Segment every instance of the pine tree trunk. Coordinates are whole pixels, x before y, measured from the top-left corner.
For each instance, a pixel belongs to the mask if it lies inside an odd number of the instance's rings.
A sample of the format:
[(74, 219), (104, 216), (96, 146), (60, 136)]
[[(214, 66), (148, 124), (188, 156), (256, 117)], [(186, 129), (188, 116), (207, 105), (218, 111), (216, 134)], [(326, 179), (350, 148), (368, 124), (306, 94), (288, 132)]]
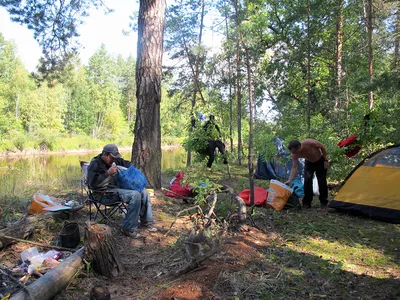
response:
[[(228, 75), (229, 95), (229, 131), (230, 147), (230, 151), (233, 152), (233, 114), (232, 83), (232, 65), (230, 55), (228, 55)], [(226, 35), (226, 39), (229, 40), (230, 39), (228, 21), (228, 13), (226, 8), (225, 11), (225, 19)]]
[(344, 23), (343, 6), (343, 0), (339, 0), (337, 4), (336, 25), (336, 55), (335, 59), (336, 71), (335, 94), (335, 106), (338, 110), (341, 106), (340, 95), (341, 91), (342, 73), (342, 61), (343, 39), (343, 27)]
[(85, 255), (86, 259), (91, 262), (91, 265), (95, 271), (99, 274), (110, 278), (114, 278), (120, 276), (124, 273), (124, 268), (120, 258), (119, 253), (115, 244), (115, 240), (110, 227), (103, 224), (98, 224), (90, 221), (86, 221), (85, 226), (84, 241)]
[(372, 39), (373, 23), (372, 10), (373, 0), (368, 0), (367, 4), (366, 15), (366, 20), (368, 39), (368, 68), (370, 80), (370, 86), (368, 96), (369, 105), (370, 111), (374, 106), (374, 95), (371, 85), (372, 87), (373, 75), (373, 58)]
[(131, 160), (136, 167), (143, 171), (146, 176), (149, 183), (154, 189), (161, 189), (161, 137), (160, 114), (161, 90), (162, 66), (163, 42), (163, 38), (165, 14), (165, 0), (140, 0), (140, 5), (138, 21), (138, 35), (137, 58), (136, 70), (137, 98), (137, 106), (136, 119), (134, 133), (134, 141), (132, 149), (132, 156)]
[[(199, 69), (201, 50), (200, 52), (202, 40), (203, 26), (204, 17), (205, 9), (205, 4), (204, 0), (202, 2), (201, 20), (200, 25), (200, 29), (198, 39), (198, 48), (197, 46), (198, 51), (196, 57), (194, 72), (193, 92), (192, 96), (191, 117), (192, 119), (194, 116), (194, 111), (196, 105), (197, 93), (199, 90), (200, 92), (199, 85)], [(191, 166), (191, 149), (188, 149), (187, 158), (187, 166)], [(189, 54), (188, 52), (188, 57), (190, 57)], [(187, 48), (186, 45), (185, 48)]]
[(247, 74), (248, 82), (247, 82), (249, 97), (249, 147), (248, 154), (249, 152), (248, 163), (249, 174), (250, 194), (250, 205), (253, 210), (254, 204), (254, 179), (253, 175), (254, 171), (253, 163), (254, 159), (253, 138), (253, 122), (254, 114), (253, 91), (253, 85), (251, 75), (251, 70), (249, 54), (247, 47), (245, 45), (246, 64), (247, 70)]
[(310, 135), (311, 125), (311, 82), (310, 84), (311, 78), (311, 44), (310, 37), (311, 39), (310, 28), (310, 0), (307, 0), (307, 131), (308, 135)]
[(239, 15), (238, 1), (236, 0), (234, 2), (235, 9), (236, 31), (237, 31), (236, 36), (236, 91), (237, 105), (238, 137), (238, 148), (237, 146), (238, 154), (238, 165), (241, 166), (242, 145), (241, 128), (242, 110), (241, 89), (240, 82), (241, 78), (240, 65), (241, 61), (240, 48), (240, 37), (239, 28), (240, 24)]
[(399, 59), (399, 55), (400, 37), (400, 8), (397, 9), (396, 18), (396, 27), (395, 34), (394, 53), (394, 58), (393, 69), (396, 70), (398, 69)]

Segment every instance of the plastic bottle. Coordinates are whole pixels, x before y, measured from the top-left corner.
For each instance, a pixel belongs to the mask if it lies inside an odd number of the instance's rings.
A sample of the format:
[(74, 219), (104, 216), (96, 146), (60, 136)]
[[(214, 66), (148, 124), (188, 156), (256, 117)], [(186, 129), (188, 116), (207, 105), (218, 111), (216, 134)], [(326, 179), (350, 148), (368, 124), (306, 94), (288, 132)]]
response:
[(31, 258), (36, 256), (39, 255), (38, 249), (35, 247), (33, 247), (26, 250), (21, 253), (21, 259), (23, 263), (26, 260), (31, 260)]

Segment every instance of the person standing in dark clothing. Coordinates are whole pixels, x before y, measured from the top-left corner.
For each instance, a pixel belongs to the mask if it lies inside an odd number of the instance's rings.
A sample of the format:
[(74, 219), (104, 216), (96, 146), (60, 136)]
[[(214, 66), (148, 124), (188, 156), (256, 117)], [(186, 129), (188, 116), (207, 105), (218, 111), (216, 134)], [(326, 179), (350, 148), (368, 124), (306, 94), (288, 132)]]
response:
[(215, 118), (213, 114), (210, 114), (209, 119), (204, 125), (203, 128), (204, 129), (207, 141), (207, 155), (209, 158), (207, 163), (207, 167), (210, 169), (215, 159), (215, 149), (218, 148), (219, 152), (223, 155), (224, 159), (224, 164), (227, 164), (228, 162), (225, 155), (226, 149), (225, 150), (225, 145), (221, 140), (221, 134), (219, 126), (215, 123)]
[(220, 140), (221, 136), (220, 128), (219, 127), (215, 122), (215, 118), (213, 114), (211, 114), (209, 115), (209, 119), (204, 125), (204, 127), (203, 127), (206, 133), (207, 139), (214, 140)]
[(318, 182), (320, 195), (319, 197), (321, 208), (325, 208), (327, 206), (328, 202), (327, 171), (329, 164), (327, 151), (325, 145), (314, 139), (306, 139), (301, 142), (293, 140), (289, 143), (288, 148), (292, 154), (292, 159), (293, 163), (290, 175), (288, 181), (284, 184), (290, 185), (298, 171), (298, 158), (305, 158), (304, 177), (304, 189), (303, 208), (310, 208), (313, 197), (313, 176), (315, 172)]

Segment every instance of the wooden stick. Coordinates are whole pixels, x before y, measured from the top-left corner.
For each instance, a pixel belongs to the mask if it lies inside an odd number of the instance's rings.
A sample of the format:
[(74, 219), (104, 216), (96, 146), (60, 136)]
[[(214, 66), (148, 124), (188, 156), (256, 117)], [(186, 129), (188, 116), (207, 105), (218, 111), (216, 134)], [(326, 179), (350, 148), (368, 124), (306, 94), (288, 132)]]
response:
[(48, 245), (36, 242), (26, 240), (13, 237), (1, 234), (0, 233), (0, 238), (4, 238), (16, 241), (30, 244), (38, 246), (45, 248), (53, 249), (57, 250), (74, 252), (77, 249), (74, 249), (62, 247), (50, 245)]
[(212, 199), (213, 202), (212, 203), (209, 211), (207, 215), (205, 216), (208, 218), (210, 218), (214, 211), (217, 200), (217, 194), (214, 190), (211, 195), (207, 197), (207, 199), (205, 200)]
[(219, 251), (219, 248), (218, 247), (211, 249), (209, 252), (201, 256), (191, 260), (188, 264), (181, 269), (175, 272), (175, 276), (179, 276), (189, 272), (199, 267), (200, 263), (209, 258), (215, 254)]
[(189, 211), (195, 208), (197, 208), (203, 215), (203, 212), (200, 206), (199, 205), (195, 205), (197, 206), (190, 207), (179, 212), (178, 213), (175, 218), (171, 225), (169, 230), (163, 235), (165, 236), (169, 235), (168, 234), (171, 230), (176, 221), (180, 214), (185, 213), (183, 212)]

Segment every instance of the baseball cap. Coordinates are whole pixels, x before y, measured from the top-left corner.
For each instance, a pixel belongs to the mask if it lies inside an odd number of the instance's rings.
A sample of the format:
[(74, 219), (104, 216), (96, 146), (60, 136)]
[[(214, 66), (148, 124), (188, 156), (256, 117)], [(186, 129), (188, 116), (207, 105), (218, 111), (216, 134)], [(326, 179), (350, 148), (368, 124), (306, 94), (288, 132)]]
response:
[(120, 158), (121, 156), (119, 152), (118, 147), (114, 144), (108, 144), (104, 146), (103, 151), (104, 152), (110, 153), (111, 156), (115, 158)]

